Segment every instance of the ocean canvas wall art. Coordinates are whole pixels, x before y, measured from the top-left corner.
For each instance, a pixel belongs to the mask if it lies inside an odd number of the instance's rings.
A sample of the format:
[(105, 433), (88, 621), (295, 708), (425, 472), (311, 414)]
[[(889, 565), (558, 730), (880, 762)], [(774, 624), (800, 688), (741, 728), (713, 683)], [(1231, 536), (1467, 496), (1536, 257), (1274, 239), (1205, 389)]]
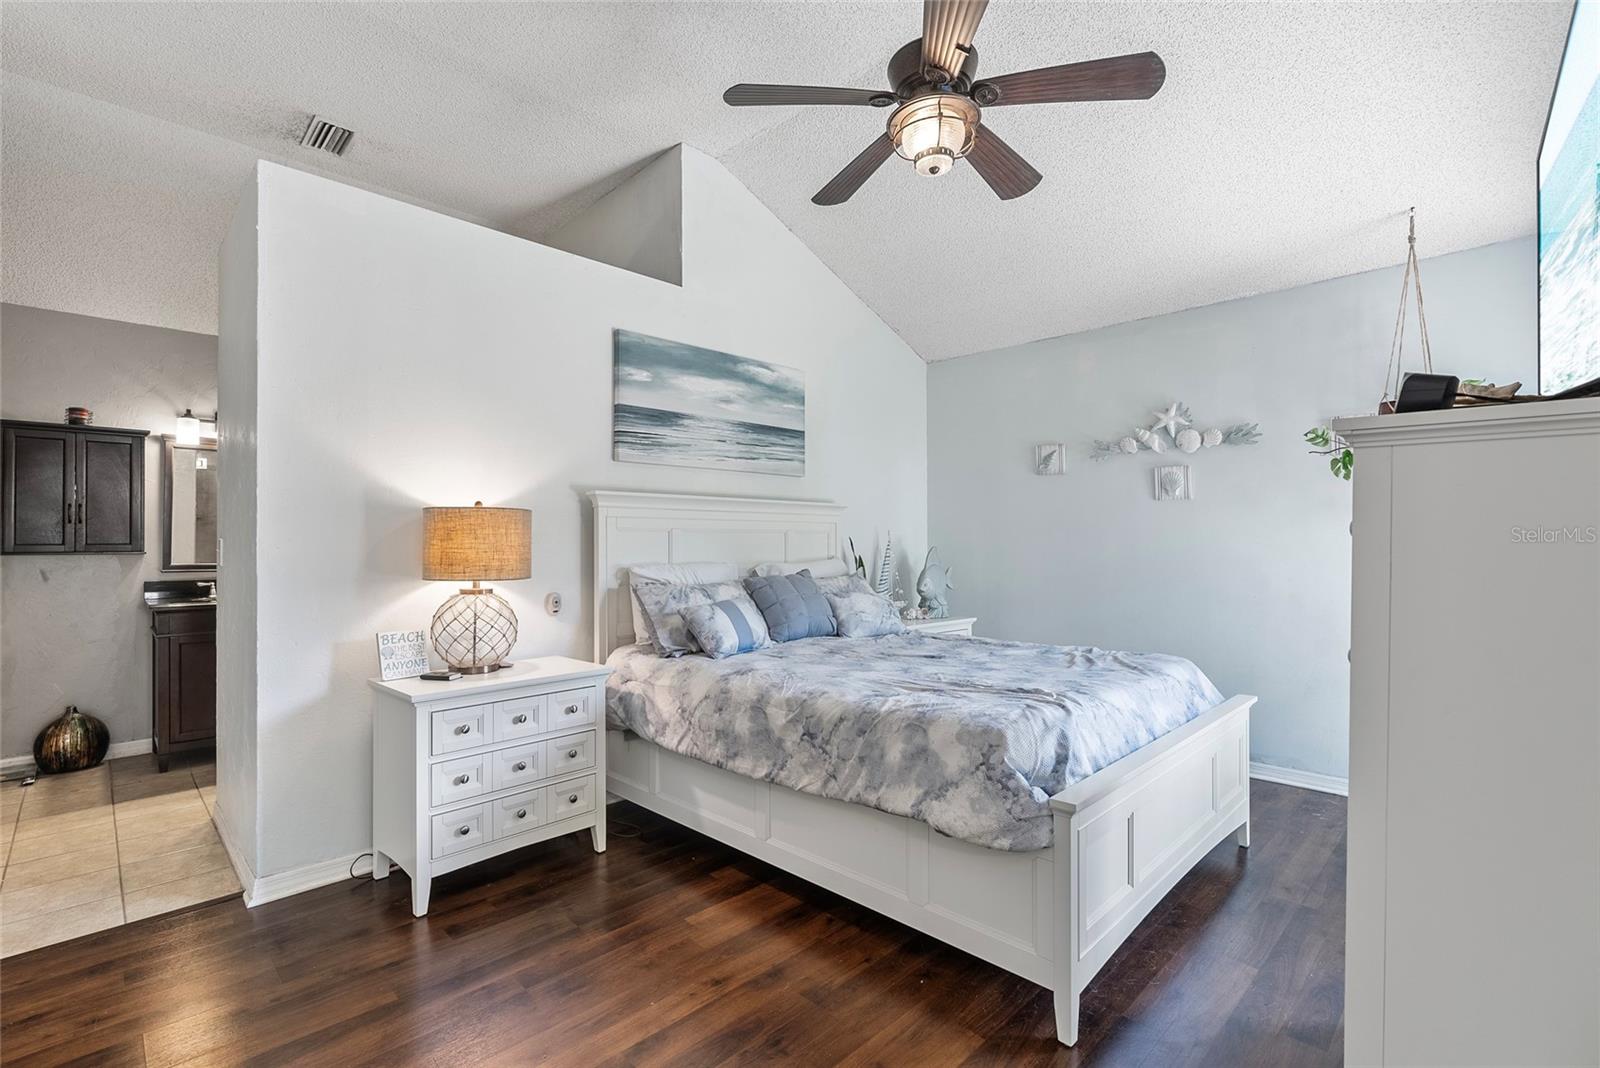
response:
[(1553, 394), (1600, 379), (1600, 0), (1577, 0), (1539, 154), (1538, 233), (1539, 297), (1539, 392)]
[(805, 386), (803, 372), (797, 369), (619, 329), (615, 333), (613, 458), (620, 461), (797, 476), (805, 474)]

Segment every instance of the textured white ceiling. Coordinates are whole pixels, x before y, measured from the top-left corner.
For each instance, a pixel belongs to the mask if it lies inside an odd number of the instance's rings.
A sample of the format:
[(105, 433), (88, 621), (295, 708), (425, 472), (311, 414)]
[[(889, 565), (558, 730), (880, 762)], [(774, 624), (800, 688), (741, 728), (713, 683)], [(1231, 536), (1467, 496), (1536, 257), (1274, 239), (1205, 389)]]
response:
[[(844, 207), (818, 208), (808, 197), (882, 129), (883, 113), (866, 109), (729, 109), (719, 101), (722, 88), (741, 80), (880, 86), (888, 54), (920, 31), (918, 3), (8, 4), (0, 31), (0, 234), (4, 300), (198, 331), (215, 330), (215, 251), (254, 157), (273, 158), (533, 238), (580, 210), (662, 150), (684, 140), (719, 158), (926, 359), (954, 356), (1393, 264), (1403, 258), (1404, 208), (1417, 204), (1423, 254), (1443, 253), (1533, 232), (1535, 153), (1571, 6), (1567, 3), (992, 3), (977, 40), (986, 74), (1154, 48), (1168, 64), (1166, 87), (1151, 101), (990, 109), (987, 121), (1046, 176), (1032, 195), (1001, 204), (967, 167), (929, 181), (893, 159)], [(295, 144), (310, 111), (358, 131), (345, 159), (314, 154)]]

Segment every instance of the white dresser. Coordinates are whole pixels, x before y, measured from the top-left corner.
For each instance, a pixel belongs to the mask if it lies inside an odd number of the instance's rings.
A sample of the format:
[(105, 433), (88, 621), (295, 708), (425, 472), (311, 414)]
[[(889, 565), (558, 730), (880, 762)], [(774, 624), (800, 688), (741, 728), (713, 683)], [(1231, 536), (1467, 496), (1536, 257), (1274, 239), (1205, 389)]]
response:
[(976, 617), (948, 617), (916, 620), (905, 620), (904, 623), (908, 630), (925, 634), (950, 636), (973, 637), (973, 628), (977, 620)]
[(1600, 1064), (1600, 401), (1584, 400), (1353, 419), (1334, 424), (1355, 446), (1345, 1057), (1348, 1065)]
[(605, 746), (599, 741), (604, 717), (606, 667), (563, 657), (542, 657), (484, 676), (470, 676), (451, 682), (369, 680), (376, 694), (373, 729), (373, 829), (374, 879), (387, 877), (391, 861), (411, 875), (414, 915), (427, 913), (432, 878), (516, 848), (582, 829), (591, 830), (595, 852), (605, 851)]

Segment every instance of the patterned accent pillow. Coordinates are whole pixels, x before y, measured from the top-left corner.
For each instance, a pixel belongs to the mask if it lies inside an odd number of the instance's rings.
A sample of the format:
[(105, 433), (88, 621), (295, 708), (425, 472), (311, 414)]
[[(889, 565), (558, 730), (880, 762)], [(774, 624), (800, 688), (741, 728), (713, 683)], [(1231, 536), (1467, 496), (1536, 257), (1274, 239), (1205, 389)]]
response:
[(707, 605), (696, 605), (683, 609), (682, 613), (691, 634), (704, 652), (717, 659), (763, 648), (770, 643), (770, 635), (763, 616), (749, 596), (741, 592), (737, 597)]
[(901, 621), (893, 604), (875, 593), (868, 591), (826, 595), (835, 616), (839, 637), (870, 637), (905, 633), (907, 629)]
[(628, 571), (635, 643), (651, 643), (650, 627), (637, 598), (631, 596), (631, 586), (638, 583), (655, 582), (688, 585), (725, 581), (736, 581), (740, 576), (735, 564), (724, 562), (707, 562), (673, 563), (662, 562), (631, 565)]
[(865, 579), (858, 574), (850, 574), (832, 577), (812, 577), (818, 589), (825, 595), (841, 595), (849, 593), (860, 593), (876, 595)]
[(744, 580), (745, 588), (765, 619), (772, 640), (780, 642), (819, 636), (833, 636), (836, 632), (836, 624), (829, 603), (807, 571), (802, 571), (797, 574), (777, 576), (753, 576)]
[(709, 604), (743, 595), (743, 589), (738, 580), (697, 584), (676, 584), (664, 582), (638, 582), (633, 585), (633, 593), (645, 619), (649, 640), (659, 655), (671, 658), (700, 650), (682, 614), (685, 608)]

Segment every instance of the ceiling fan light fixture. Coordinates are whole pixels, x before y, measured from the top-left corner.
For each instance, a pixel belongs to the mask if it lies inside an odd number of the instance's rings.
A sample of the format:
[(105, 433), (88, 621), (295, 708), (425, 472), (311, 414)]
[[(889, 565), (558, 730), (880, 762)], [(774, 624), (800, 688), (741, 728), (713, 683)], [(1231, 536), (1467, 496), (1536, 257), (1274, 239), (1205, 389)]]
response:
[(973, 148), (980, 110), (966, 97), (952, 93), (937, 93), (916, 98), (899, 107), (891, 116), (888, 123), (888, 135), (898, 155), (913, 162), (919, 174), (931, 177), (941, 176), (949, 171), (956, 161)]

